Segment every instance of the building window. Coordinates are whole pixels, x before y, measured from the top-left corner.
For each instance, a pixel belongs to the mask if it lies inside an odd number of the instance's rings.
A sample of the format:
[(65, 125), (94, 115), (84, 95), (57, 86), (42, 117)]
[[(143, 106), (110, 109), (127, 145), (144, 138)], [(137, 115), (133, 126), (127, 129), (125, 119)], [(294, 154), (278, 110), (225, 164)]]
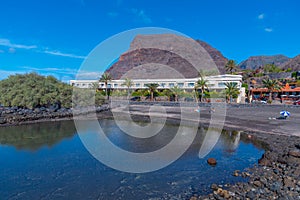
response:
[(107, 88), (111, 88), (111, 84), (107, 84)]
[(160, 86), (164, 88), (166, 84), (165, 83), (161, 83)]
[(114, 84), (114, 88), (118, 87), (118, 84)]
[(225, 83), (223, 82), (219, 82), (218, 85), (218, 87), (225, 87)]
[(194, 87), (195, 84), (193, 83), (188, 83), (188, 87)]
[(140, 87), (140, 83), (136, 83), (136, 85), (135, 83), (136, 87)]
[(178, 87), (180, 87), (180, 88), (184, 86), (184, 83), (177, 83)]
[(169, 83), (169, 87), (171, 87), (171, 88), (175, 86), (174, 83)]

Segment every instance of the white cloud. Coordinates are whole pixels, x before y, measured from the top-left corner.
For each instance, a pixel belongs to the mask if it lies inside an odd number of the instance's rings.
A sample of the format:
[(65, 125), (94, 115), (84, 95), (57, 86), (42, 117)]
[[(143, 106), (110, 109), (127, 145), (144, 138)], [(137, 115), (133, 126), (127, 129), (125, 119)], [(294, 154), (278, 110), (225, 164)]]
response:
[(263, 13), (257, 16), (259, 17), (256, 17), (260, 20), (264, 19), (265, 18), (265, 14)]
[(131, 13), (135, 15), (138, 19), (144, 23), (148, 24), (152, 23), (152, 19), (147, 15), (146, 15), (145, 11), (141, 9), (141, 10), (133, 8), (131, 9)]
[(65, 53), (63, 53), (59, 51), (53, 51), (45, 50), (44, 53), (52, 55), (60, 56), (65, 57), (76, 58), (83, 59), (87, 58), (85, 56), (81, 56), (73, 54)]
[(271, 28), (265, 28), (264, 31), (269, 32), (273, 32), (273, 29)]
[(16, 51), (16, 49), (11, 47), (11, 48), (8, 49), (9, 53), (15, 53)]
[(23, 66), (22, 68), (28, 71), (32, 71), (45, 72), (53, 72), (63, 74), (75, 75), (76, 74), (78, 70), (70, 68), (66, 68), (62, 67), (61, 68), (55, 67), (39, 68), (28, 66)]
[(35, 45), (29, 45), (17, 44), (11, 43), (11, 41), (7, 39), (3, 38), (0, 38), (0, 46), (3, 46), (11, 48), (22, 49), (35, 49), (38, 47)]
[(80, 73), (76, 74), (76, 79), (83, 80), (98, 80), (100, 77), (102, 73), (100, 72), (83, 72), (81, 71)]

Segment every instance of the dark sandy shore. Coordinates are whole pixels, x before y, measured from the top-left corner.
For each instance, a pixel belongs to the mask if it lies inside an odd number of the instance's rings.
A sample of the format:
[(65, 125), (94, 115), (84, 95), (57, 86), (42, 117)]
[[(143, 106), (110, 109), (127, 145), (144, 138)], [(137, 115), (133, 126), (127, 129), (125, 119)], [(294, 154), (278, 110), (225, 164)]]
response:
[[(221, 113), (226, 115), (225, 119), (224, 128), (229, 129), (236, 129), (246, 131), (256, 132), (290, 136), (288, 135), (300, 136), (300, 106), (268, 105), (250, 106), (226, 105), (226, 113)], [(201, 106), (200, 111), (200, 124), (207, 125), (211, 122), (211, 111), (210, 107), (205, 106)], [(143, 105), (130, 105), (130, 114), (141, 115), (149, 115), (149, 106)], [(164, 106), (168, 114), (168, 118), (180, 119), (181, 115), (181, 108), (176, 106)], [(275, 119), (281, 115), (279, 114), (281, 110), (286, 110), (290, 112), (291, 116), (285, 120), (281, 120)], [(114, 112), (127, 112), (123, 107), (118, 107), (113, 109)], [(186, 112), (195, 112), (195, 107), (187, 107), (183, 110)], [(152, 111), (150, 115), (160, 116), (164, 115), (157, 111)], [(195, 120), (193, 117), (186, 120)]]

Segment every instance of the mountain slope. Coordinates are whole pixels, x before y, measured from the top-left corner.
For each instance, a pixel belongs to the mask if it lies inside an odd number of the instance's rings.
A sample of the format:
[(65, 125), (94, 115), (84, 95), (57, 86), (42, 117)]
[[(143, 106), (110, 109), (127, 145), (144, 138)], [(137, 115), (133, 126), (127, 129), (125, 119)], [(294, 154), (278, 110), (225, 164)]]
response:
[(277, 66), (282, 66), (282, 65), (290, 60), (291, 59), (283, 55), (275, 55), (273, 56), (252, 56), (250, 57), (246, 60), (240, 63), (239, 66), (242, 69), (258, 69), (258, 68), (267, 64), (274, 64)]
[[(224, 67), (227, 62), (227, 60), (219, 51), (202, 41), (197, 40), (197, 41), (187, 38), (183, 38), (175, 35), (167, 34), (158, 34), (156, 35), (139, 35), (134, 38), (130, 45), (130, 49), (125, 53), (120, 56), (119, 60), (110, 67), (106, 72), (110, 73), (113, 79), (123, 79), (125, 74), (132, 79), (143, 78), (189, 78), (193, 78), (198, 76), (198, 68), (209, 70), (214, 70), (217, 69), (211, 66), (216, 66), (224, 74)], [(199, 48), (196, 53), (192, 52), (193, 48)], [(198, 63), (200, 57), (200, 64)], [(201, 44), (200, 48), (198, 44)]]
[(294, 71), (300, 71), (300, 55), (297, 56), (291, 59), (287, 62), (282, 65), (282, 68), (285, 69), (291, 68), (293, 72)]

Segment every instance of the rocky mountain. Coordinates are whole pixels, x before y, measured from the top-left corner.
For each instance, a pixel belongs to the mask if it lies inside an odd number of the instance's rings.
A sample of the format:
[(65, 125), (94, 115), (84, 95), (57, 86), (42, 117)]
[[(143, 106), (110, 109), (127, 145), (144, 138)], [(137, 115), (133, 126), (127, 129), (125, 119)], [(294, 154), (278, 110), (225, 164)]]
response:
[(193, 78), (198, 76), (198, 72), (200, 69), (210, 71), (218, 69), (221, 73), (225, 72), (224, 67), (228, 60), (217, 50), (205, 42), (170, 34), (157, 34), (155, 35), (137, 35), (131, 43), (129, 50), (120, 56), (119, 60), (110, 67), (106, 72), (110, 73), (113, 79), (123, 79), (125, 76), (133, 79), (160, 78)]
[(290, 58), (287, 57), (283, 55), (275, 55), (273, 56), (254, 56), (250, 57), (246, 60), (240, 63), (239, 66), (242, 69), (258, 69), (258, 68), (267, 64), (274, 64), (277, 66), (281, 66), (290, 61)]
[(225, 73), (225, 65), (227, 64), (228, 60), (226, 57), (224, 57), (222, 53), (218, 50), (213, 47), (207, 43), (203, 41), (199, 40), (196, 40), (209, 54), (216, 64), (221, 74)]
[(291, 68), (293, 72), (294, 71), (300, 71), (300, 55), (297, 56), (289, 60), (289, 61), (285, 63), (281, 66), (284, 70), (285, 69)]

